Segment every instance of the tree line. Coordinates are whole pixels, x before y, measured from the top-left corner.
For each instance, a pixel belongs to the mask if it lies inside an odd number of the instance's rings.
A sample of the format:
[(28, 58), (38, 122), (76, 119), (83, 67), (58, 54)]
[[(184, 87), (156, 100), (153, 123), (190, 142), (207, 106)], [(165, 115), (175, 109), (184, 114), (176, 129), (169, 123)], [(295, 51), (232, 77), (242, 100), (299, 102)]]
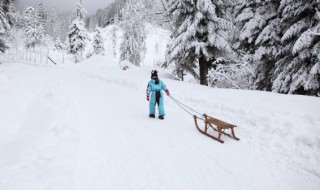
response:
[[(54, 39), (56, 48), (66, 48), (68, 52), (75, 55), (76, 61), (87, 44), (87, 30), (92, 31), (98, 26), (103, 27), (114, 23), (112, 38), (114, 46), (117, 40), (116, 32), (120, 28), (123, 32), (120, 50), (120, 60), (127, 60), (139, 66), (146, 50), (145, 40), (146, 36), (145, 24), (149, 23), (171, 31), (172, 35), (167, 48), (166, 61), (162, 67), (174, 66), (174, 74), (181, 79), (186, 75), (192, 75), (200, 84), (215, 87), (260, 90), (284, 93), (320, 96), (320, 0), (297, 0), (293, 1), (281, 0), (261, 0), (257, 1), (237, 0), (116, 0), (104, 9), (99, 9), (95, 15), (87, 16), (82, 6), (82, 0), (78, 0), (75, 14), (57, 14), (53, 8), (50, 13), (46, 13), (40, 1), (38, 8), (26, 7), (22, 14), (16, 15), (12, 0), (2, 0), (0, 6), (0, 51), (4, 51), (7, 47), (5, 43), (6, 36), (14, 24), (18, 27), (24, 28), (25, 44), (27, 48), (44, 43), (46, 38)], [(101, 53), (102, 41), (101, 32), (97, 28), (94, 43), (97, 51)]]

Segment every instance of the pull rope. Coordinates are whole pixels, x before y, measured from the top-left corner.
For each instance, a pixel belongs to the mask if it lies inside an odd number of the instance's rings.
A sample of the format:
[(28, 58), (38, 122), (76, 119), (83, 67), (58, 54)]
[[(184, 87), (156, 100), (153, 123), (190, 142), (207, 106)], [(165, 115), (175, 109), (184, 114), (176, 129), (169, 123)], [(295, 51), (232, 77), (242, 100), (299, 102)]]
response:
[[(194, 117), (195, 115), (198, 119), (202, 119), (203, 121), (202, 117), (203, 119), (203, 115), (197, 111), (186, 105), (181, 102), (170, 95), (169, 97), (182, 109), (193, 117)], [(197, 117), (196, 115), (198, 114), (201, 117)], [(196, 113), (196, 114), (190, 113), (192, 112)]]
[(171, 96), (170, 96), (173, 100), (187, 108), (196, 113), (199, 115), (203, 116), (203, 114), (202, 114), (188, 106), (182, 103), (176, 99)]

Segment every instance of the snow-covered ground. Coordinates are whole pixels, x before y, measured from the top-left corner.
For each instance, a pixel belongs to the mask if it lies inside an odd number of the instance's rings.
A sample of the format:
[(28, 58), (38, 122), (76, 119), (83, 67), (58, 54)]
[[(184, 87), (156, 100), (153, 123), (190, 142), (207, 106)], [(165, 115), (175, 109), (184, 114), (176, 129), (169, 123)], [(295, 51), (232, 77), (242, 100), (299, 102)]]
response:
[[(148, 118), (148, 103), (145, 99), (145, 90), (150, 77), (150, 71), (164, 61), (164, 55), (169, 33), (165, 31), (148, 26), (147, 50), (141, 69), (131, 65), (129, 69), (124, 71), (119, 67), (129, 63), (118, 63), (121, 38), (121, 30), (117, 31), (116, 57), (114, 55), (112, 41), (112, 26), (102, 30), (105, 40), (106, 56), (94, 56), (79, 64), (74, 64), (71, 56), (63, 57), (61, 53), (50, 51), (50, 56), (58, 65), (32, 54), (31, 58), (23, 54), (17, 57), (18, 61), (1, 61), (0, 70), (0, 189), (17, 190), (29, 190), (57, 189), (61, 190), (114, 189), (194, 189), (250, 190), (263, 189), (299, 190), (301, 189), (316, 190), (320, 189), (320, 98), (284, 95), (266, 92), (216, 89), (173, 80), (170, 71), (160, 70), (160, 77), (171, 91), (172, 96), (195, 109), (237, 125), (236, 134), (241, 140), (236, 141), (223, 136), (225, 143), (221, 144), (199, 133), (195, 127), (192, 117), (182, 110), (169, 98), (165, 97), (166, 116), (164, 121)], [(14, 57), (14, 53), (10, 56), (1, 56), (0, 59)], [(86, 53), (90, 51), (90, 45)]]
[(165, 96), (166, 120), (148, 119), (148, 103), (145, 99), (145, 90), (150, 77), (150, 69), (132, 67), (124, 72), (112, 58), (95, 56), (84, 62), (79, 64), (41, 65), (32, 63), (4, 62), (0, 66), (0, 189), (17, 190), (71, 189), (82, 190), (95, 189), (213, 189), (270, 190), (274, 189), (289, 190), (318, 190), (320, 186), (320, 98), (284, 95), (264, 92), (217, 89), (171, 80), (169, 75), (161, 70), (160, 75), (173, 96), (195, 109), (237, 125), (236, 134), (241, 140), (237, 141), (224, 137), (225, 143), (221, 144), (199, 133), (196, 129), (192, 117)]

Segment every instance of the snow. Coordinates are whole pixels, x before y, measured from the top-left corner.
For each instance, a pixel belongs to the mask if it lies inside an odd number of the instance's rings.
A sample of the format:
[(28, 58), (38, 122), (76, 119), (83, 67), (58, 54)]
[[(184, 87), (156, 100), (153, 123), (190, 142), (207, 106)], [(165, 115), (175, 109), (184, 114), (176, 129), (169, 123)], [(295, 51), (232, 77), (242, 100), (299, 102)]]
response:
[(105, 56), (94, 56), (83, 62), (75, 65), (70, 58), (65, 64), (45, 65), (16, 62), (3, 62), (0, 66), (0, 189), (42, 189), (85, 189), (213, 189), (267, 189), (297, 190), (302, 189), (315, 190), (320, 188), (320, 129), (319, 98), (302, 96), (284, 95), (269, 92), (217, 89), (171, 80), (169, 74), (161, 70), (159, 75), (174, 97), (195, 109), (237, 125), (236, 134), (241, 140), (235, 141), (223, 135), (224, 144), (219, 143), (199, 133), (196, 129), (192, 118), (166, 97), (165, 102), (166, 116), (164, 121), (148, 118), (148, 103), (145, 99), (145, 90), (150, 77), (151, 68), (141, 68), (133, 66), (124, 71), (111, 55)]
[[(231, 190), (235, 189), (256, 190), (280, 189), (285, 190), (318, 190), (320, 186), (320, 103), (319, 98), (303, 96), (284, 95), (268, 92), (210, 88), (194, 84), (174, 80), (170, 72), (158, 68), (160, 63), (164, 61), (165, 49), (170, 35), (167, 31), (155, 29), (147, 25), (146, 54), (140, 68), (127, 61), (118, 62), (119, 56), (114, 57), (112, 42), (112, 25), (102, 30), (106, 52), (105, 56), (94, 55), (85, 61), (75, 64), (72, 56), (65, 56), (64, 64), (62, 53), (50, 51), (50, 57), (59, 64), (36, 63), (30, 59), (28, 63), (24, 61), (0, 61), (0, 189), (30, 189), (34, 190), (53, 189), (66, 190), (75, 189), (80, 190), (95, 189), (212, 189)], [(166, 120), (152, 119), (148, 118), (148, 103), (145, 99), (145, 90), (150, 77), (150, 70), (159, 69), (159, 75), (169, 89), (172, 96), (196, 110), (237, 125), (235, 133), (242, 140), (236, 141), (223, 136), (224, 144), (219, 143), (199, 133), (195, 127), (193, 118), (181, 109), (166, 96), (165, 100)], [(122, 33), (119, 29), (117, 33), (117, 47), (119, 47)]]

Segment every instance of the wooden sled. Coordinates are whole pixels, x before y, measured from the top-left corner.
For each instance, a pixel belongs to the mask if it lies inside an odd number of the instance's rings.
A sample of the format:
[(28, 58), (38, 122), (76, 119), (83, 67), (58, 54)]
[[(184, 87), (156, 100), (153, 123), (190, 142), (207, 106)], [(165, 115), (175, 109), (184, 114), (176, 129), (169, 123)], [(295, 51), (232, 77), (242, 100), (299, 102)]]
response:
[[(200, 133), (201, 133), (215, 140), (221, 142), (219, 143), (224, 143), (223, 139), (222, 141), (221, 138), (222, 134), (223, 134), (235, 140), (241, 140), (235, 136), (234, 131), (234, 127), (236, 127), (236, 125), (230, 124), (215, 118), (208, 116), (205, 113), (204, 115), (203, 114), (204, 118), (205, 119), (199, 118), (196, 115), (194, 116), (195, 124)], [(198, 124), (197, 119), (198, 119), (204, 120), (205, 126), (204, 130), (200, 129), (199, 125)], [(214, 131), (218, 132), (218, 137), (214, 136), (213, 135), (208, 133), (208, 130), (210, 126)], [(226, 133), (225, 131), (226, 129), (230, 129), (231, 130), (231, 134)]]

